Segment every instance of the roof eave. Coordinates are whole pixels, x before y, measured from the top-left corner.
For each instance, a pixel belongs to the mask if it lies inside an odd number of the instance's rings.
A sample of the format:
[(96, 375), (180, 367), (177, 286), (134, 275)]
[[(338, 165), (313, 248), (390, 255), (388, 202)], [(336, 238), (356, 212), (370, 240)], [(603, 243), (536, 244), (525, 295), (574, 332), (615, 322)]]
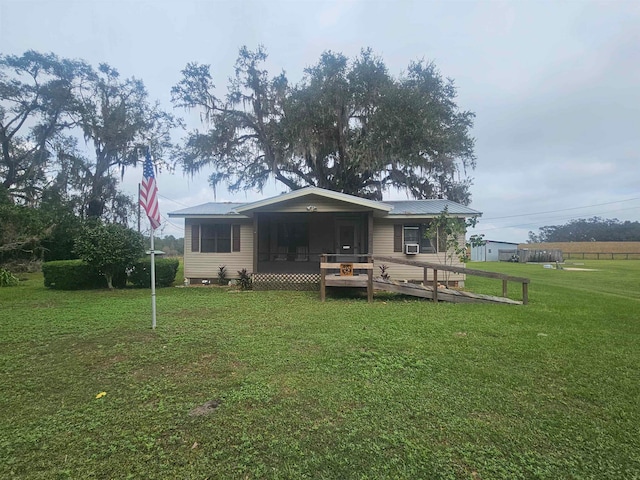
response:
[[(427, 218), (431, 219), (439, 216), (441, 212), (436, 213), (418, 213), (410, 214), (412, 213), (394, 214), (389, 214), (386, 218), (401, 219), (406, 219)], [(481, 215), (480, 213), (449, 213), (448, 215), (452, 217), (463, 218), (471, 217), (475, 217)]]
[(203, 214), (193, 213), (187, 213), (183, 214), (179, 213), (168, 213), (168, 218), (209, 218), (213, 219), (234, 218), (247, 219), (251, 218), (250, 216), (238, 214), (234, 212), (223, 214), (209, 214), (201, 213)]
[(351, 195), (315, 187), (304, 188), (244, 205), (236, 209), (236, 213), (250, 212), (262, 208), (311, 195), (315, 195), (356, 205), (387, 213), (391, 211), (393, 207), (384, 203), (371, 200), (365, 199)]

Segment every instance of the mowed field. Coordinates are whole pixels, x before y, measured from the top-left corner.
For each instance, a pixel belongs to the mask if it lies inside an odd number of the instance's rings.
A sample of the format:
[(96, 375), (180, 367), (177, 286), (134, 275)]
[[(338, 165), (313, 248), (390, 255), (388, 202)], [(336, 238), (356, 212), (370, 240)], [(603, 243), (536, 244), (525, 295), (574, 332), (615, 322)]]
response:
[[(215, 287), (157, 289), (158, 329), (150, 330), (150, 291), (134, 290), (62, 292), (44, 289), (41, 275), (31, 275), (17, 287), (0, 289), (0, 478), (291, 479), (640, 479), (640, 261), (586, 261), (570, 270), (543, 269), (541, 265), (475, 263), (468, 266), (530, 277), (529, 306), (437, 303), (379, 293), (370, 305), (365, 298), (333, 294), (322, 304), (314, 292), (245, 292)], [(467, 290), (500, 295), (501, 281), (469, 277)], [(520, 299), (519, 284), (510, 285), (511, 298)]]

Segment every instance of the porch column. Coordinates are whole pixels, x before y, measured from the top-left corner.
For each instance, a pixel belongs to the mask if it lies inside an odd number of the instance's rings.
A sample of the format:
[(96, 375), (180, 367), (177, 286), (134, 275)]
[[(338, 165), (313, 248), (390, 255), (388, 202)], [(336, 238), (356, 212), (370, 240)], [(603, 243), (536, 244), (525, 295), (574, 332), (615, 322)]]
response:
[(253, 214), (253, 273), (257, 273), (258, 265), (258, 237), (259, 239), (258, 232), (258, 213)]
[(367, 243), (368, 250), (367, 251), (368, 255), (373, 255), (373, 228), (374, 230), (373, 221), (373, 211), (370, 211), (368, 214)]

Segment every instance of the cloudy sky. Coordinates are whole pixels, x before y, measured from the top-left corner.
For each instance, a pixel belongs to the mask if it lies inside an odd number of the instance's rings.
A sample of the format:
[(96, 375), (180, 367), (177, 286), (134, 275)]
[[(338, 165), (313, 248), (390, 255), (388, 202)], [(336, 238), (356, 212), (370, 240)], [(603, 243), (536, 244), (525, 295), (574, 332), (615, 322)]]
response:
[[(340, 0), (336, 1), (90, 0), (0, 0), (0, 53), (20, 54), (29, 49), (86, 60), (95, 66), (103, 61), (118, 69), (123, 76), (142, 78), (152, 97), (171, 110), (170, 91), (187, 62), (210, 63), (216, 84), (224, 92), (240, 46), (264, 45), (269, 53), (269, 67), (274, 75), (284, 69), (290, 81), (298, 82), (305, 67), (315, 64), (324, 50), (333, 50), (354, 58), (363, 47), (371, 47), (385, 62), (391, 73), (398, 76), (412, 60), (433, 60), (443, 75), (456, 80), (459, 107), (477, 113), (473, 135), (476, 139), (477, 169), (470, 174), (474, 178), (471, 207), (484, 212), (476, 231), (493, 240), (524, 242), (530, 229), (537, 233), (540, 226), (563, 224), (573, 218), (601, 217), (640, 221), (640, 1), (516, 1)], [(213, 193), (207, 183), (208, 171), (192, 179), (179, 173), (158, 175), (162, 213), (214, 200)], [(252, 192), (232, 195), (218, 190), (217, 200), (250, 201), (284, 190), (273, 183), (263, 194)], [(128, 171), (123, 187), (134, 196), (142, 171)], [(163, 233), (183, 236), (182, 224), (166, 220)]]

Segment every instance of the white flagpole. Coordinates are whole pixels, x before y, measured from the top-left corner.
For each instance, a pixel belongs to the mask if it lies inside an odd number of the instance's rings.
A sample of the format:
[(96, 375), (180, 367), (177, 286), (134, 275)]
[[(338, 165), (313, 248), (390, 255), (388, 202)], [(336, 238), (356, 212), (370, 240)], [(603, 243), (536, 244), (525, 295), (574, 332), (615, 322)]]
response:
[(156, 299), (155, 276), (155, 258), (154, 235), (155, 229), (151, 226), (151, 234), (150, 243), (151, 257), (150, 261), (151, 269), (151, 283), (152, 317), (152, 329), (156, 329)]

